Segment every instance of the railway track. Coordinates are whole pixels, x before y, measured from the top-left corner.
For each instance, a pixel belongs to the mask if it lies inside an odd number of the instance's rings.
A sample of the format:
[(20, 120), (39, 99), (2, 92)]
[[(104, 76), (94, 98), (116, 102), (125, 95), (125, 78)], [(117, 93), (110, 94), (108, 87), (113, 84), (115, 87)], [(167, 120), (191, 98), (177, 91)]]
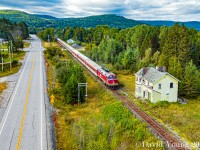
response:
[(123, 104), (128, 107), (128, 109), (134, 113), (151, 127), (151, 128), (157, 136), (158, 135), (165, 143), (167, 148), (171, 150), (187, 150), (189, 149), (183, 146), (186, 146), (182, 143), (176, 138), (157, 122), (152, 118), (144, 112), (139, 108), (132, 102), (126, 97), (122, 95), (119, 91), (120, 90), (113, 90), (114, 95), (121, 101), (122, 101)]

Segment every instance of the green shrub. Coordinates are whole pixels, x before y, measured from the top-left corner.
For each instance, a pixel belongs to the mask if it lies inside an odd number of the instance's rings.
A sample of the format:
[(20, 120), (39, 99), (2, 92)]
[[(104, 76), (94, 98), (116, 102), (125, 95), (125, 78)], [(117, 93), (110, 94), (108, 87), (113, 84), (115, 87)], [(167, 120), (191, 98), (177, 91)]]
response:
[(167, 101), (161, 101), (154, 104), (152, 103), (150, 104), (153, 108), (160, 107), (167, 107), (171, 104)]
[(136, 136), (138, 141), (140, 141), (144, 140), (145, 135), (144, 134), (145, 130), (144, 132), (142, 127), (138, 127), (135, 132), (135, 134), (138, 136)]
[(64, 56), (61, 49), (60, 48), (51, 46), (52, 47), (48, 47), (44, 52), (46, 55), (47, 53), (47, 58), (51, 60), (53, 60), (51, 59), (55, 56), (63, 57)]
[(17, 60), (13, 60), (12, 63), (13, 68), (14, 67), (18, 65), (19, 61)]

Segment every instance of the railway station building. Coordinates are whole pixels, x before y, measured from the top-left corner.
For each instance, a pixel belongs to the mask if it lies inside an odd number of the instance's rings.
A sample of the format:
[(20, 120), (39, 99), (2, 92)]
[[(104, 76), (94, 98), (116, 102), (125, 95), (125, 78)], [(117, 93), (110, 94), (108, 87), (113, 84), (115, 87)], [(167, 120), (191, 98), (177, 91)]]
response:
[(146, 67), (141, 69), (136, 73), (135, 74), (136, 79), (135, 82), (135, 97), (138, 98), (145, 99), (149, 99), (152, 103), (156, 103), (160, 101), (177, 102), (178, 96), (178, 84), (180, 81), (172, 75), (167, 72), (165, 67), (155, 67), (157, 68), (151, 67)]

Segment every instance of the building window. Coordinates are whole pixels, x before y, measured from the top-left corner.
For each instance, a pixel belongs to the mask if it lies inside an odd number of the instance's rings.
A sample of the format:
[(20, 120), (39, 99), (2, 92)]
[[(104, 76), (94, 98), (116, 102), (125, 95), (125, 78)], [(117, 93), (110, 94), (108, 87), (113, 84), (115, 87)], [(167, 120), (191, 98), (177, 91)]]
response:
[(158, 89), (161, 89), (161, 84), (159, 84), (158, 87)]
[(170, 88), (173, 88), (173, 83), (170, 83)]

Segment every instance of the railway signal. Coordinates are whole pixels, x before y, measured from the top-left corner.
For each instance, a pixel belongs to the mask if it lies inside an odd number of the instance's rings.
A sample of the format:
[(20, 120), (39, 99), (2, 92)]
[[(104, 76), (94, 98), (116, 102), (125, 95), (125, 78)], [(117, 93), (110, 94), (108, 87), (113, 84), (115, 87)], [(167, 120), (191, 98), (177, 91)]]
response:
[(85, 87), (86, 91), (85, 97), (86, 96), (87, 98), (87, 82), (85, 83), (78, 83), (78, 105), (80, 102), (80, 89), (81, 87)]

